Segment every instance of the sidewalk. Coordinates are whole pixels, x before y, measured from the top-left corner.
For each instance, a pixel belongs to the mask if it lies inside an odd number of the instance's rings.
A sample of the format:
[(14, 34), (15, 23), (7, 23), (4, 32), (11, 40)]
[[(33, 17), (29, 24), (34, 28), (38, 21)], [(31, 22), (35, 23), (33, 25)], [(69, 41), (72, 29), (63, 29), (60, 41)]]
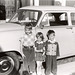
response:
[(57, 75), (75, 75), (75, 60), (74, 62), (70, 62), (65, 64), (58, 65), (57, 70)]
[[(70, 62), (65, 64), (58, 65), (57, 68), (57, 75), (75, 75), (75, 60), (74, 62)], [(20, 75), (22, 75), (22, 72), (24, 68), (23, 69), (23, 64), (22, 64), (20, 72)], [(43, 73), (43, 72), (42, 71), (42, 73)]]
[(7, 20), (0, 20), (0, 24), (3, 23), (7, 22), (5, 21)]

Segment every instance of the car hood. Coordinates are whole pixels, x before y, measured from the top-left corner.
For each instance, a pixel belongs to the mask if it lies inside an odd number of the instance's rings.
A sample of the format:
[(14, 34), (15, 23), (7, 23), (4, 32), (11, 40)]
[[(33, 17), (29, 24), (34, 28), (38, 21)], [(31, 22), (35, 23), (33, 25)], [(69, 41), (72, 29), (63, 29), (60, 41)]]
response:
[(0, 32), (7, 31), (12, 31), (19, 30), (23, 30), (24, 28), (25, 27), (19, 24), (13, 23), (1, 23), (0, 26)]

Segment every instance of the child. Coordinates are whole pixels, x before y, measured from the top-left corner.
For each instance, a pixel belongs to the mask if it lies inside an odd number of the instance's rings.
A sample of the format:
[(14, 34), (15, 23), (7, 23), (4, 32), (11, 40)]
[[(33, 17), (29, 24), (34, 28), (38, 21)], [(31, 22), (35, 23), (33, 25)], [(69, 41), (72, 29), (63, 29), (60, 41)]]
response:
[(27, 23), (25, 26), (25, 33), (21, 39), (20, 40), (22, 44), (23, 49), (22, 50), (23, 56), (25, 57), (24, 60), (24, 67), (25, 71), (27, 71), (32, 74), (35, 72), (35, 53), (34, 49), (33, 45), (34, 47), (35, 37), (32, 32), (32, 24), (31, 23)]
[(42, 33), (40, 32), (39, 31), (36, 35), (37, 40), (35, 42), (35, 55), (36, 53), (35, 58), (37, 66), (37, 75), (42, 75), (42, 74), (41, 71), (42, 73), (41, 67), (42, 69), (42, 63), (45, 59), (44, 56), (45, 52), (45, 48), (44, 37)]
[(47, 33), (47, 36), (48, 40), (46, 42), (46, 75), (56, 75), (57, 73), (57, 58), (56, 60), (57, 56), (59, 56), (59, 46), (57, 41), (56, 43), (55, 36), (55, 32), (53, 30), (49, 30)]

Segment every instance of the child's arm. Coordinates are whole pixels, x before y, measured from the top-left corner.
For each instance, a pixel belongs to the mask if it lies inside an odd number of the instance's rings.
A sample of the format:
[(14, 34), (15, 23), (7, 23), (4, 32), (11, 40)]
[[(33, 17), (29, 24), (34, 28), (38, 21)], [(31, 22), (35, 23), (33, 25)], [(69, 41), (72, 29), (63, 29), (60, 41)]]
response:
[(24, 41), (24, 37), (21, 37), (19, 40), (22, 45)]
[(21, 52), (23, 57), (25, 57), (25, 56), (22, 49), (23, 49), (23, 45), (22, 38), (19, 39), (20, 43), (20, 52)]
[(44, 56), (46, 52), (45, 50), (46, 48), (45, 49), (46, 45), (46, 42), (44, 42), (43, 53)]
[(56, 52), (58, 58), (59, 55), (60, 56), (59, 48), (59, 44), (57, 42), (57, 54)]
[(37, 44), (35, 40), (35, 47), (34, 45), (35, 51), (35, 52), (39, 52), (39, 50), (37, 50)]
[(37, 52), (36, 47), (33, 48), (35, 48), (35, 52)]
[(35, 46), (35, 52), (41, 52), (41, 50), (37, 50)]
[(45, 46), (43, 49), (43, 54), (41, 55), (45, 55)]

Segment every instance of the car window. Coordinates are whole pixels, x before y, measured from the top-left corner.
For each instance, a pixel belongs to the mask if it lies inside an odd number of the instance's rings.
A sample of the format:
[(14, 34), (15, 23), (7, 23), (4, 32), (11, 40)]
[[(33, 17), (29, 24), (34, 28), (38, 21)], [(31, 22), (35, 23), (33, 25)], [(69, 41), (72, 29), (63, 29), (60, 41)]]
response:
[(75, 13), (71, 13), (71, 19), (72, 25), (75, 25)]
[(43, 18), (41, 22), (42, 25), (47, 26), (59, 26), (68, 25), (68, 22), (67, 13), (50, 13), (46, 14)]
[(17, 15), (14, 15), (10, 21), (10, 22), (19, 23), (26, 24), (24, 23), (30, 22), (34, 25), (32, 26), (36, 26), (37, 23), (42, 13), (43, 12), (31, 10), (20, 10), (15, 14)]

